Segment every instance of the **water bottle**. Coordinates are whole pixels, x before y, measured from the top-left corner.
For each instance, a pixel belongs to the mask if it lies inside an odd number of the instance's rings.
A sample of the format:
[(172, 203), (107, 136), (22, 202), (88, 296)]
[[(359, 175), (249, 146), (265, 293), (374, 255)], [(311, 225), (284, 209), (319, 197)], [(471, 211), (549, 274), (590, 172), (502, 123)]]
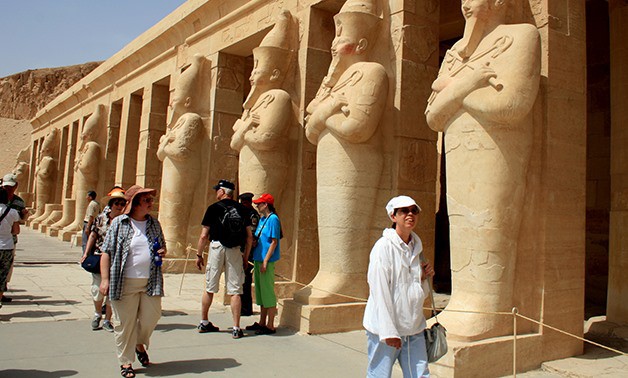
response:
[(162, 266), (163, 260), (162, 262), (162, 257), (160, 256), (158, 252), (161, 247), (159, 240), (156, 236), (152, 245), (152, 250), (154, 254), (154, 260), (155, 266), (159, 267)]

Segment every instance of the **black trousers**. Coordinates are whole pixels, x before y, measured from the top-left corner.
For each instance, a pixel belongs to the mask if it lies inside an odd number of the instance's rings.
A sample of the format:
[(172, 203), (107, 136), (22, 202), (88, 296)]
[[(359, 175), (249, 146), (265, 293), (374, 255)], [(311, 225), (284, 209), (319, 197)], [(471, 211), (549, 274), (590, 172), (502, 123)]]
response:
[(243, 286), (243, 293), (241, 296), (241, 316), (249, 316), (253, 315), (253, 308), (251, 288), (253, 280), (253, 266), (247, 263), (247, 267), (245, 270), (245, 278)]

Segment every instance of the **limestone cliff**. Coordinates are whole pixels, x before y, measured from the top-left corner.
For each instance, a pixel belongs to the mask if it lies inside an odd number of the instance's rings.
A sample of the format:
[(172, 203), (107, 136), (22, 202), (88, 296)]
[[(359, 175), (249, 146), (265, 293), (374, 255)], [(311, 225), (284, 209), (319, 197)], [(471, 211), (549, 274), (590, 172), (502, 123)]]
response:
[(0, 117), (15, 119), (30, 119), (34, 117), (37, 111), (99, 66), (101, 62), (91, 62), (83, 64), (63, 67), (29, 70), (9, 76), (0, 79)]

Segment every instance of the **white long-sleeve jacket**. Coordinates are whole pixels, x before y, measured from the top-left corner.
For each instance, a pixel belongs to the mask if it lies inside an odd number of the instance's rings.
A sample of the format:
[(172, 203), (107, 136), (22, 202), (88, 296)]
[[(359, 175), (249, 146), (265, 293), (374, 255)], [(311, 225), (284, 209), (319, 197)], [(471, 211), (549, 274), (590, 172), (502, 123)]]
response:
[(379, 336), (380, 341), (389, 338), (399, 338), (417, 334), (425, 329), (426, 323), (422, 308), (429, 286), (426, 280), (422, 280), (422, 272), (420, 260), (422, 245), (420, 238), (414, 233), (411, 234), (413, 247), (412, 249), (399, 237), (394, 229), (389, 228), (384, 230), (381, 238), (376, 242), (371, 251), (368, 272), (369, 296), (366, 307), (363, 322), (364, 328), (370, 332)]

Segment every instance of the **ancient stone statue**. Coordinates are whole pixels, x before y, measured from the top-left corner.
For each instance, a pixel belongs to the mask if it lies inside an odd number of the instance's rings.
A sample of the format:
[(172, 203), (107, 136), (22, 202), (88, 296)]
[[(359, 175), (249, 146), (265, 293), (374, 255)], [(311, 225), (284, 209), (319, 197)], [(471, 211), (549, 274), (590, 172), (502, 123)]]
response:
[(253, 52), (254, 58), (254, 67), (250, 77), (252, 88), (243, 106), (244, 110), (243, 115), (233, 126), (234, 134), (231, 141), (231, 148), (240, 152), (239, 157), (239, 192), (270, 193), (275, 197), (276, 203), (281, 204), (283, 191), (287, 183), (289, 162), (287, 136), (290, 126), (294, 124), (295, 118), (290, 94), (281, 88), (294, 56), (294, 51), (298, 37), (295, 23), (289, 11), (285, 10), (280, 15), (274, 27)]
[(206, 58), (200, 55), (195, 55), (191, 64), (181, 75), (177, 82), (169, 105), (171, 110), (166, 133), (161, 138), (156, 157), (163, 161), (162, 180), (160, 195), (159, 216), (169, 253), (172, 257), (185, 257), (185, 251), (187, 235), (194, 196), (201, 173), (201, 150), (204, 132), (203, 122), (200, 114), (201, 82), (200, 73)]
[(99, 169), (101, 157), (101, 147), (96, 141), (102, 121), (104, 110), (104, 105), (98, 105), (93, 113), (85, 122), (81, 136), (79, 152), (75, 160), (73, 196), (76, 200), (74, 221), (63, 229), (64, 232), (82, 231), (83, 222), (87, 206), (89, 202), (86, 195), (89, 190), (96, 190), (99, 177)]
[(45, 204), (50, 203), (54, 185), (55, 185), (55, 178), (57, 163), (54, 157), (58, 141), (58, 129), (52, 129), (45, 137), (40, 150), (40, 157), (35, 172), (35, 212), (32, 216), (33, 222), (40, 222), (44, 219), (39, 219), (44, 214)]
[(12, 173), (16, 175), (16, 179), (18, 183), (23, 182), (21, 183), (26, 183), (28, 180), (30, 169), (30, 167), (28, 163), (24, 161), (19, 161), (16, 165), (13, 170)]
[[(514, 305), (513, 294), (515, 263), (518, 243), (524, 243), (519, 234), (526, 192), (526, 177), (532, 149), (533, 129), (531, 110), (538, 93), (540, 74), (540, 39), (536, 26), (528, 24), (504, 25), (507, 1), (462, 1), (462, 12), (466, 20), (464, 35), (446, 54), (426, 110), (427, 122), (432, 129), (444, 133), (446, 158), (447, 202), (449, 212), (451, 247), (452, 294), (448, 309), (485, 312), (510, 311)], [(509, 334), (512, 330), (512, 321), (509, 317), (446, 311), (438, 317), (453, 338), (473, 340)]]
[(366, 276), (370, 247), (367, 232), (372, 225), (372, 217), (383, 164), (380, 124), (387, 97), (388, 77), (382, 64), (368, 61), (368, 54), (372, 47), (380, 21), (375, 1), (348, 0), (335, 17), (336, 36), (331, 47), (332, 61), (327, 74), (315, 98), (307, 107), (308, 116), (305, 131), (307, 139), (317, 146), (317, 207), (320, 261), (319, 270), (310, 287), (295, 293), (295, 299), (303, 303), (322, 304), (355, 301), (355, 299), (331, 294), (335, 293), (362, 298), (366, 298), (368, 291)]

